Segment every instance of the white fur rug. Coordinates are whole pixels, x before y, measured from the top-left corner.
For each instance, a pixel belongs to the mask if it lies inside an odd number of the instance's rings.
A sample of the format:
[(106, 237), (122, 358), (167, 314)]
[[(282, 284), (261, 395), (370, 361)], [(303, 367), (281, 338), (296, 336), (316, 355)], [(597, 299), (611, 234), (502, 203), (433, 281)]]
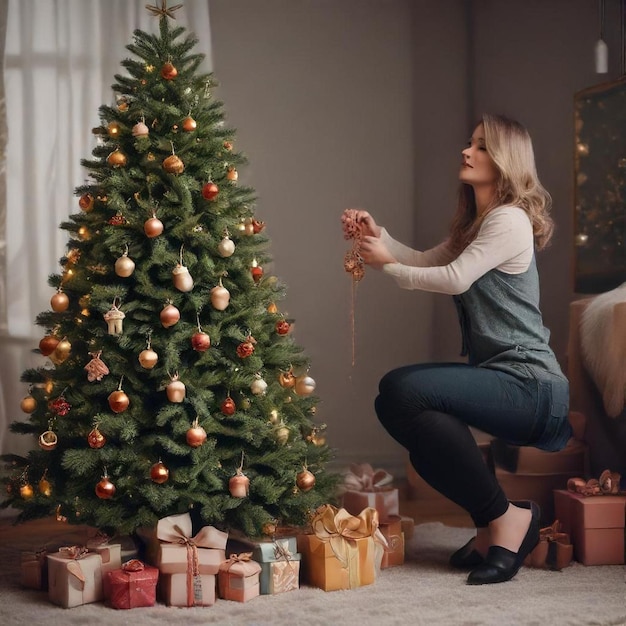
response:
[(0, 545), (0, 621), (2, 625), (90, 626), (94, 624), (119, 625), (174, 625), (187, 626), (211, 624), (222, 626), (386, 626), (403, 625), (424, 626), (463, 626), (626, 625), (626, 569), (622, 566), (586, 567), (576, 563), (560, 572), (523, 568), (513, 580), (503, 584), (474, 587), (465, 584), (465, 574), (448, 568), (447, 559), (452, 551), (467, 541), (471, 534), (469, 529), (447, 527), (438, 522), (417, 525), (414, 537), (409, 541), (405, 565), (383, 570), (375, 584), (354, 590), (330, 592), (308, 587), (275, 596), (260, 596), (244, 604), (219, 599), (211, 608), (171, 608), (158, 604), (154, 607), (120, 612), (97, 603), (65, 610), (50, 604), (46, 593), (21, 589), (18, 580), (20, 545)]

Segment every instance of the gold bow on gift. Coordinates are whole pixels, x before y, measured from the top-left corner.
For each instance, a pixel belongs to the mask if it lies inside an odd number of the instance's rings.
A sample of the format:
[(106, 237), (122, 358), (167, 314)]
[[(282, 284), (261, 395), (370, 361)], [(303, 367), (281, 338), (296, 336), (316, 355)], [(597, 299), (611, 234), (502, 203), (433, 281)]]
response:
[(393, 481), (393, 476), (383, 469), (374, 470), (370, 464), (350, 464), (350, 470), (344, 477), (344, 487), (348, 490), (370, 492), (388, 489)]
[(551, 526), (540, 529), (540, 539), (537, 545), (526, 559), (525, 564), (532, 567), (548, 569), (559, 571), (568, 565), (572, 561), (573, 555), (573, 546), (567, 533), (561, 532), (561, 521), (555, 520)]
[(63, 547), (59, 548), (59, 554), (70, 560), (70, 561), (67, 565), (67, 571), (80, 582), (80, 589), (84, 591), (86, 580), (86, 578), (78, 561), (89, 553), (87, 547), (74, 545), (72, 546)]
[(621, 475), (616, 472), (612, 472), (608, 469), (603, 471), (599, 478), (586, 481), (582, 478), (570, 478), (567, 483), (567, 489), (571, 492), (578, 493), (584, 496), (607, 495), (614, 495), (620, 493), (620, 485)]
[(318, 508), (313, 515), (311, 524), (314, 533), (320, 541), (328, 542), (333, 553), (343, 567), (348, 569), (351, 588), (359, 585), (359, 579), (358, 567), (355, 567), (355, 561), (358, 554), (358, 549), (356, 540), (371, 537), (387, 549), (387, 542), (379, 528), (378, 512), (373, 507), (367, 507), (357, 516), (350, 515), (345, 509), (339, 509), (327, 503)]

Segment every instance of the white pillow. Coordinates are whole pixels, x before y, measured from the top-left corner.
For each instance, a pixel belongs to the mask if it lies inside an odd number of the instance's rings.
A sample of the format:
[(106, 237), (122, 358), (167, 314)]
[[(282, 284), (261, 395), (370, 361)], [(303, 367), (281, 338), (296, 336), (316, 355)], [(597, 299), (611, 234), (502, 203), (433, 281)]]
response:
[(624, 411), (626, 388), (626, 282), (615, 289), (594, 297), (582, 313), (580, 327), (582, 362), (600, 392), (606, 413), (611, 417), (618, 417)]

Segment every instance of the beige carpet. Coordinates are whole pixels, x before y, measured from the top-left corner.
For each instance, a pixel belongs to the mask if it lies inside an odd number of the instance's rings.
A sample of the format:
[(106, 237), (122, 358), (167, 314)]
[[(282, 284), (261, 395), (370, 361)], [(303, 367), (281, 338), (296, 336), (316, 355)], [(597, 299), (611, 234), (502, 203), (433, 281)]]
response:
[(96, 624), (141, 626), (154, 624), (190, 626), (200, 624), (255, 626), (380, 626), (405, 625), (479, 626), (626, 625), (626, 569), (622, 566), (586, 567), (576, 563), (560, 572), (523, 568), (514, 580), (504, 584), (476, 587), (465, 585), (465, 574), (450, 569), (447, 565), (447, 556), (471, 536), (470, 529), (447, 527), (438, 522), (417, 525), (413, 539), (409, 543), (406, 565), (383, 570), (374, 585), (349, 591), (326, 592), (308, 587), (277, 596), (260, 596), (244, 604), (222, 600), (208, 608), (169, 608), (159, 603), (156, 607), (119, 611), (95, 604), (68, 609), (59, 608), (48, 602), (46, 593), (22, 589), (19, 585), (19, 551), (37, 545), (32, 532), (29, 538), (5, 530), (0, 534), (0, 624), (7, 626), (17, 625), (82, 626)]

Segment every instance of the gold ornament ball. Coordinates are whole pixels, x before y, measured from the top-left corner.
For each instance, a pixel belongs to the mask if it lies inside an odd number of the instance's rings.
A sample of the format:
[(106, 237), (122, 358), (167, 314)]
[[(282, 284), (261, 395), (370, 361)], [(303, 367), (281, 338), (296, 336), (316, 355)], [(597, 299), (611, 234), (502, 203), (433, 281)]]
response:
[(230, 299), (230, 293), (224, 286), (219, 285), (212, 288), (210, 292), (210, 298), (212, 306), (217, 310), (222, 311), (226, 309), (229, 303)]
[(59, 291), (52, 296), (50, 302), (52, 310), (56, 312), (63, 312), (67, 310), (69, 306), (69, 297), (63, 292)]
[(20, 496), (25, 500), (31, 499), (33, 497), (34, 493), (32, 486), (29, 484), (25, 484), (20, 487)]
[(315, 389), (316, 385), (314, 379), (308, 376), (296, 377), (295, 387), (295, 391), (297, 395), (304, 396), (308, 396), (312, 394)]
[(116, 491), (114, 484), (109, 480), (107, 476), (104, 476), (100, 482), (98, 482), (95, 488), (95, 492), (98, 498), (103, 499), (109, 499), (113, 497)]
[(144, 231), (146, 235), (150, 238), (154, 238), (160, 235), (164, 231), (164, 226), (162, 222), (156, 217), (152, 217), (147, 220), (144, 224)]
[(127, 158), (125, 154), (119, 150), (115, 150), (107, 156), (107, 163), (112, 167), (116, 168), (125, 166), (127, 162)]
[(37, 403), (34, 397), (29, 395), (25, 397), (21, 400), (20, 407), (22, 411), (29, 414), (33, 412), (37, 408)]
[(49, 355), (49, 357), (55, 365), (59, 365), (65, 361), (69, 357), (71, 350), (71, 343), (67, 340), (61, 340), (58, 344), (54, 351)]
[(164, 170), (169, 173), (174, 174), (181, 174), (184, 170), (184, 164), (182, 160), (176, 155), (170, 155), (164, 160), (162, 165)]
[(152, 369), (156, 364), (158, 360), (158, 354), (154, 350), (150, 349), (145, 349), (139, 354), (138, 358), (140, 365), (145, 369)]
[(111, 393), (108, 397), (109, 405), (112, 411), (116, 413), (120, 413), (127, 409), (130, 403), (129, 398), (125, 392), (121, 390), (116, 390)]
[(283, 426), (277, 428), (275, 432), (275, 436), (278, 443), (282, 445), (286, 444), (289, 438), (290, 431), (287, 427), (283, 425)]
[(159, 461), (151, 466), (150, 475), (152, 481), (158, 484), (163, 484), (168, 480), (169, 476), (169, 471), (165, 465), (160, 461)]
[(115, 272), (118, 276), (123, 277), (127, 277), (131, 276), (134, 271), (135, 267), (135, 263), (126, 254), (117, 259), (115, 265)]
[(263, 535), (272, 537), (275, 535), (276, 531), (277, 528), (275, 523), (271, 522), (268, 522), (263, 525), (262, 530)]
[(315, 478), (314, 474), (307, 469), (304, 469), (303, 471), (297, 474), (296, 481), (298, 488), (304, 492), (311, 490), (315, 484)]
[(52, 491), (50, 482), (44, 478), (43, 478), (39, 481), (38, 486), (39, 492), (43, 495), (47, 497), (49, 497), (50, 496)]
[(180, 319), (180, 312), (173, 304), (167, 304), (162, 310), (160, 314), (160, 320), (162, 325), (166, 328), (168, 328), (176, 324)]
[(236, 169), (234, 168), (230, 168), (227, 170), (227, 174), (226, 176), (229, 181), (234, 182), (238, 180), (238, 173)]
[(187, 132), (191, 132), (196, 130), (197, 126), (197, 123), (190, 115), (183, 120), (182, 125), (184, 131)]

